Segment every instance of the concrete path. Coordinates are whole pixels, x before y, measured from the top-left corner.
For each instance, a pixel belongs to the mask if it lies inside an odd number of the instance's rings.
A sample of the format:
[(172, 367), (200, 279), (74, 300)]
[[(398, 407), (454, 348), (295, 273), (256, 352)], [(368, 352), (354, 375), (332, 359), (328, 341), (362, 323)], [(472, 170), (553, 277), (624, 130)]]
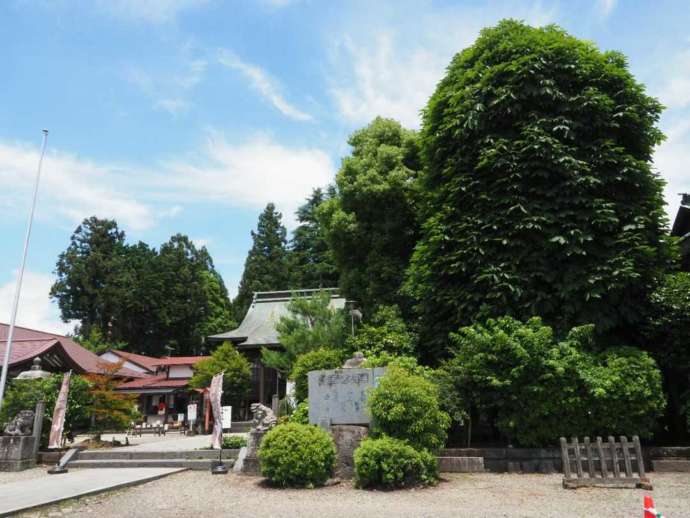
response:
[(157, 479), (184, 470), (179, 468), (108, 468), (104, 469), (73, 470), (66, 474), (48, 476), (7, 483), (0, 486), (0, 516), (6, 516), (39, 506), (52, 504), (65, 500), (82, 496), (133, 485)]

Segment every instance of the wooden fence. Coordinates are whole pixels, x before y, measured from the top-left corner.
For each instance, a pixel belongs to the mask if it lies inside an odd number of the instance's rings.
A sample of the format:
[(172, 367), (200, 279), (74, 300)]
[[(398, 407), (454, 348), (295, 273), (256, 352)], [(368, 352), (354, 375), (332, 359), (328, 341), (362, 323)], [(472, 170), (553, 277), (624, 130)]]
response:
[(638, 487), (651, 490), (652, 486), (650, 482), (646, 477), (639, 436), (633, 436), (631, 444), (625, 436), (620, 436), (620, 441), (616, 442), (613, 436), (608, 436), (608, 442), (604, 442), (601, 437), (597, 437), (593, 444), (587, 436), (581, 444), (574, 436), (569, 444), (563, 436), (560, 440), (564, 476), (563, 483), (564, 488), (572, 488), (598, 486)]

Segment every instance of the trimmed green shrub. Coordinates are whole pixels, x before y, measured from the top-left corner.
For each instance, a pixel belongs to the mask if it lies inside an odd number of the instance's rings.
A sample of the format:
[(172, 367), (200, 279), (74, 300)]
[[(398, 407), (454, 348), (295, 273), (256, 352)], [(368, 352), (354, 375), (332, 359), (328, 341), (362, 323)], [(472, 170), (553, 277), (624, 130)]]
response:
[(418, 451), (404, 441), (386, 436), (378, 438), (368, 438), (363, 441), (354, 453), (355, 481), (357, 486), (363, 488), (380, 488), (389, 489), (434, 484), (438, 479), (438, 469), (437, 458), (426, 450)]
[(309, 409), (308, 400), (306, 399), (299, 403), (293, 412), (289, 417), (289, 422), (301, 424), (309, 424)]
[(277, 425), (265, 435), (261, 443), (258, 454), (260, 462), (262, 475), (268, 478), (271, 483), (284, 487), (312, 487), (323, 485), (331, 475), (335, 466), (336, 450), (333, 440), (327, 432), (315, 426), (292, 423)]
[(443, 447), (450, 422), (449, 416), (440, 410), (438, 387), (432, 382), (420, 376), (412, 374), (400, 367), (390, 366), (385, 374), (379, 381), (379, 385), (371, 391), (368, 401), (373, 423), (372, 431), (375, 437), (383, 434), (404, 440), (415, 448), (435, 451)]
[(600, 353), (591, 352), (595, 347), (593, 325), (574, 327), (563, 341), (556, 340), (551, 327), (543, 325), (538, 317), (523, 323), (508, 316), (463, 328), (451, 337), (453, 357), (443, 365), (461, 401), (490, 417), (499, 430), (509, 439), (517, 441), (521, 446), (552, 446), (559, 436), (587, 436), (617, 434), (650, 436), (665, 405), (661, 384), (661, 375), (654, 361), (647, 353), (631, 347), (613, 348)]
[(341, 351), (325, 348), (320, 348), (313, 351), (310, 351), (298, 356), (291, 373), (291, 378), (295, 383), (295, 398), (299, 401), (305, 401), (308, 397), (308, 375), (309, 371), (341, 368), (343, 361), (343, 355)]
[(243, 447), (247, 445), (247, 441), (246, 437), (242, 436), (233, 435), (231, 436), (227, 436), (223, 437), (222, 448), (225, 449), (238, 449)]

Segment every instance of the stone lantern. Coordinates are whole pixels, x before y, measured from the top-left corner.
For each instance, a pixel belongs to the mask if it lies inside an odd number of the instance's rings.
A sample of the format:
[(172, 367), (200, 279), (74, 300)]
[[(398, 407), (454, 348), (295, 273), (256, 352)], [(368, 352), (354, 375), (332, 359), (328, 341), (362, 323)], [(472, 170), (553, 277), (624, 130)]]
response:
[(23, 380), (30, 379), (40, 379), (50, 377), (52, 373), (42, 370), (40, 357), (36, 356), (32, 362), (32, 366), (29, 370), (21, 372), (15, 379), (19, 379)]

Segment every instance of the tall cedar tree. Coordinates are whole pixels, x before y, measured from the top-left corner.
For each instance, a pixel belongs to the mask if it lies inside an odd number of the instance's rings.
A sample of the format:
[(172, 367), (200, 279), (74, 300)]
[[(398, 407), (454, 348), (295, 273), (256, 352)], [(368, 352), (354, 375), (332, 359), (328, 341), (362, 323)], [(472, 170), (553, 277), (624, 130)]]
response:
[(286, 244), (286, 230), (282, 223), (282, 214), (276, 210), (274, 203), (269, 203), (259, 217), (256, 231), (252, 231), (251, 235), (253, 243), (245, 262), (244, 271), (239, 286), (237, 295), (233, 302), (233, 315), (237, 321), (241, 321), (250, 305), (254, 292), (259, 291), (282, 290), (287, 289), (289, 280), (288, 271), (288, 254)]
[(101, 348), (105, 344), (112, 344), (130, 351), (162, 356), (171, 351), (177, 354), (198, 354), (201, 350), (204, 337), (234, 327), (227, 290), (220, 276), (215, 270), (210, 256), (205, 248), (197, 249), (187, 237), (178, 234), (161, 246), (160, 253), (144, 243), (129, 246), (124, 243), (125, 233), (119, 230), (115, 221), (91, 218), (84, 221), (76, 230), (66, 251), (61, 254), (56, 267), (57, 279), (51, 290), (51, 296), (58, 301), (63, 321), (79, 320), (79, 340)]
[(352, 148), (352, 154), (344, 159), (336, 178), (337, 196), (325, 202), (318, 211), (326, 230), (326, 236), (340, 272), (340, 286), (348, 297), (358, 301), (367, 313), (371, 313), (376, 305), (397, 304), (405, 308), (405, 301), (399, 293), (407, 265), (418, 236), (416, 213), (417, 190), (415, 180), (421, 167), (417, 133), (403, 128), (398, 122), (389, 119), (377, 118), (368, 126), (355, 132), (348, 141)]
[(646, 299), (669, 262), (670, 253), (662, 195), (663, 182), (651, 169), (652, 152), (664, 137), (656, 125), (663, 107), (630, 75), (625, 57), (617, 52), (600, 52), (592, 43), (580, 41), (554, 25), (536, 29), (510, 19), (483, 31), (475, 44), (455, 56), (423, 113), (422, 145), (425, 164), (426, 220), (409, 269), (408, 293), (417, 299), (427, 360), (445, 355), (449, 332), (476, 319), (507, 314), (523, 319), (537, 314), (561, 332), (581, 323), (595, 323), (598, 329), (627, 342), (644, 316)]
[(312, 194), (303, 205), (299, 207), (296, 214), (299, 224), (294, 231), (290, 242), (289, 255), (290, 287), (294, 289), (305, 289), (334, 287), (338, 285), (338, 274), (332, 254), (326, 241), (323, 228), (317, 216), (317, 211), (323, 202), (334, 195), (333, 188), (326, 192), (318, 188), (313, 190)]
[(115, 220), (102, 220), (94, 217), (83, 220), (72, 235), (68, 248), (59, 255), (55, 271), (57, 278), (51, 289), (50, 296), (57, 301), (64, 321), (76, 320), (80, 322), (81, 333), (88, 336), (94, 327), (108, 334), (105, 339), (115, 341), (121, 337), (109, 334), (114, 331), (111, 326), (115, 320), (118, 312), (119, 301), (124, 298), (123, 287), (117, 280), (125, 253), (125, 233), (119, 229)]

